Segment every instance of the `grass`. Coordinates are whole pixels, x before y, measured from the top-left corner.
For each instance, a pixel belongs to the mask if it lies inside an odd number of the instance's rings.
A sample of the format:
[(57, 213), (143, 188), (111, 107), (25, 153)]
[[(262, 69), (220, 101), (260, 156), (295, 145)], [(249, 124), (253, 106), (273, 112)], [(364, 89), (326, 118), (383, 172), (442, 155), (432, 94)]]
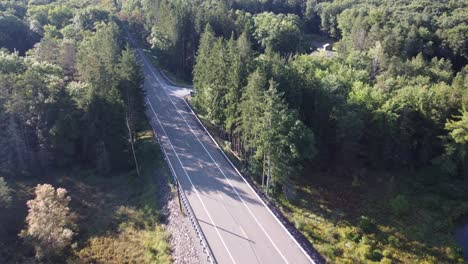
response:
[[(296, 181), (297, 197), (293, 200), (278, 199), (284, 213), (330, 263), (463, 263), (460, 249), (456, 246), (453, 235), (456, 221), (461, 215), (468, 213), (468, 202), (463, 200), (462, 190), (458, 190), (456, 182), (450, 183), (446, 180), (440, 179), (430, 185), (424, 180), (428, 175), (426, 171), (412, 172), (374, 173), (368, 180), (363, 179), (359, 187), (352, 187), (352, 181), (347, 181), (338, 175), (327, 173), (313, 173), (308, 180)], [(453, 192), (447, 197), (447, 192)]]
[(46, 178), (34, 179), (28, 178), (12, 180), (9, 184), (13, 190), (13, 206), (0, 212), (0, 263), (24, 263), (32, 260), (34, 256), (33, 250), (22, 242), (17, 235), (24, 226), (24, 220), (27, 213), (26, 201), (34, 197), (34, 187), (40, 183), (49, 183), (56, 187), (62, 187), (67, 189), (72, 199), (70, 206), (71, 210), (76, 214), (78, 231), (71, 248), (62, 258), (62, 262), (81, 263), (171, 263), (171, 251), (168, 241), (168, 234), (164, 231), (163, 220), (160, 211), (163, 205), (160, 199), (157, 199), (158, 184), (168, 184), (166, 171), (162, 169), (162, 157), (157, 144), (153, 139), (151, 131), (140, 134), (140, 141), (138, 145), (137, 152), (142, 168), (142, 177), (139, 178), (132, 172), (104, 177), (97, 176), (93, 171), (82, 170), (78, 168), (50, 173)]
[[(453, 233), (457, 220), (468, 213), (468, 202), (463, 195), (463, 183), (451, 178), (443, 177), (434, 167), (416, 171), (368, 172), (353, 179), (346, 179), (341, 175), (331, 172), (320, 172), (312, 168), (306, 168), (304, 175), (294, 181), (295, 196), (289, 200), (280, 196), (274, 201), (283, 213), (312, 244), (328, 263), (432, 263), (436, 264), (447, 263), (463, 263), (461, 250), (455, 243)], [(199, 116), (202, 122), (236, 165), (241, 169), (241, 162), (228, 148), (229, 144), (224, 141), (222, 131), (202, 116)]]

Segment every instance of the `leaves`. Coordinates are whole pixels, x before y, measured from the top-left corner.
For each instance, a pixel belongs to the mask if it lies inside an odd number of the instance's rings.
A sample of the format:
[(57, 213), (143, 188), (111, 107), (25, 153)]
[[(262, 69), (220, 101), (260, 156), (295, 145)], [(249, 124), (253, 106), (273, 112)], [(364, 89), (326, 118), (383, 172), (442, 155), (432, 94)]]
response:
[(26, 219), (27, 227), (20, 235), (29, 240), (35, 247), (36, 251), (36, 257), (39, 259), (50, 256), (60, 254), (65, 248), (71, 244), (74, 233), (70, 228), (73, 223), (68, 205), (71, 199), (68, 195), (66, 190), (62, 188), (55, 188), (48, 184), (38, 184), (35, 190), (36, 198), (27, 202), (28, 208), (28, 214)]

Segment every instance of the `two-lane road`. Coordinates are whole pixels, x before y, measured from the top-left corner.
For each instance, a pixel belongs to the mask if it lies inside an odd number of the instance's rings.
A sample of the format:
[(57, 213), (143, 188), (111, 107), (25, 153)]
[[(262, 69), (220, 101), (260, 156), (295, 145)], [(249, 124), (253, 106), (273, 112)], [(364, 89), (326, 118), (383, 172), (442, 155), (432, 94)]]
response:
[(231, 165), (219, 150), (214, 142), (204, 131), (193, 114), (187, 106), (183, 97), (189, 93), (188, 89), (171, 86), (160, 73), (152, 67), (140, 49), (137, 50), (144, 69), (147, 111), (156, 134), (168, 156), (168, 161), (173, 168), (190, 203), (206, 238), (218, 263), (288, 263), (292, 264), (309, 263), (314, 263), (301, 247), (242, 177)]

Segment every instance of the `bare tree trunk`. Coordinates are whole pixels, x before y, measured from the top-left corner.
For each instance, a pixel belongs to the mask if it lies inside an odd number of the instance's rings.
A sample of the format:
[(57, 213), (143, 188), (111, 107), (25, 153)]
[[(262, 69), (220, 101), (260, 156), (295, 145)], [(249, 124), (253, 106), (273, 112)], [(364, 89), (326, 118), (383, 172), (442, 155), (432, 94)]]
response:
[(129, 124), (127, 116), (126, 117), (126, 122), (129, 133), (130, 142), (132, 151), (135, 164), (137, 174), (140, 179), (140, 174), (139, 167), (137, 159), (134, 148), (134, 142), (133, 144), (132, 133)]
[(262, 163), (262, 174), (261, 185), (262, 189), (264, 189), (264, 185), (265, 171), (265, 154), (264, 152)]
[(270, 149), (267, 151), (269, 151), (268, 156), (268, 171), (267, 180), (266, 193), (268, 197), (269, 193), (269, 192), (271, 180), (271, 158)]

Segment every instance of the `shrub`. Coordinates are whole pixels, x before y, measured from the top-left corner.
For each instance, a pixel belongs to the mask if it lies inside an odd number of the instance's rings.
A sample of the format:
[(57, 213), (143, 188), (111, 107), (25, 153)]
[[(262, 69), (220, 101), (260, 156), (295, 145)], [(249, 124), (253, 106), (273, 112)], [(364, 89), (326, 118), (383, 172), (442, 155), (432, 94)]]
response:
[(382, 251), (377, 249), (375, 249), (375, 251), (374, 249), (370, 255), (370, 258), (368, 258), (374, 261), (380, 261), (383, 257)]
[(325, 255), (329, 258), (333, 260), (334, 259), (338, 256), (342, 254), (342, 250), (337, 248), (336, 246), (332, 245), (325, 245), (323, 249)]
[(392, 260), (388, 258), (385, 257), (381, 259), (380, 262), (382, 264), (392, 264)]
[(358, 230), (354, 227), (346, 227), (340, 230), (341, 234), (341, 236), (346, 238), (346, 239), (354, 242), (357, 243), (359, 242), (362, 236)]
[(375, 225), (372, 220), (365, 216), (361, 216), (359, 223), (359, 226), (363, 232), (368, 233), (370, 233), (374, 231), (375, 229)]
[(401, 244), (399, 238), (396, 237), (392, 235), (390, 235), (387, 239), (388, 243), (396, 247), (399, 247)]
[(73, 263), (154, 263), (167, 264), (172, 263), (171, 250), (168, 241), (169, 237), (160, 226), (155, 227), (144, 230), (128, 225), (117, 234), (108, 234), (100, 236), (95, 236), (89, 239), (83, 248), (76, 251), (75, 254), (77, 258)]
[(27, 224), (27, 228), (22, 231), (20, 235), (33, 245), (36, 251), (36, 257), (40, 259), (45, 257), (49, 257), (59, 255), (65, 248), (71, 244), (73, 233), (70, 227), (73, 224), (68, 205), (71, 199), (67, 194), (66, 190), (62, 188), (56, 189), (47, 183), (42, 185), (37, 185), (35, 189), (36, 198), (27, 202), (28, 208), (28, 214), (26, 220)]
[(171, 249), (168, 242), (169, 237), (162, 227), (157, 227), (154, 232), (148, 233), (144, 243), (145, 247), (147, 251), (146, 260), (149, 263), (172, 263), (171, 254)]
[(294, 217), (294, 224), (297, 229), (301, 231), (303, 231), (304, 228), (306, 224), (305, 218), (302, 216), (296, 216), (298, 217)]
[(408, 213), (410, 209), (410, 204), (408, 200), (405, 195), (397, 195), (397, 196), (391, 199), (389, 203), (393, 213), (399, 216), (402, 216)]
[(9, 187), (7, 185), (5, 180), (1, 177), (0, 178), (0, 208), (3, 207), (8, 207), (11, 203), (11, 191)]
[(384, 249), (382, 253), (384, 257), (389, 258), (393, 257), (392, 256), (392, 251), (389, 249)]
[(372, 247), (369, 245), (364, 244), (360, 243), (356, 248), (356, 253), (360, 260), (364, 262), (371, 256), (372, 252)]

